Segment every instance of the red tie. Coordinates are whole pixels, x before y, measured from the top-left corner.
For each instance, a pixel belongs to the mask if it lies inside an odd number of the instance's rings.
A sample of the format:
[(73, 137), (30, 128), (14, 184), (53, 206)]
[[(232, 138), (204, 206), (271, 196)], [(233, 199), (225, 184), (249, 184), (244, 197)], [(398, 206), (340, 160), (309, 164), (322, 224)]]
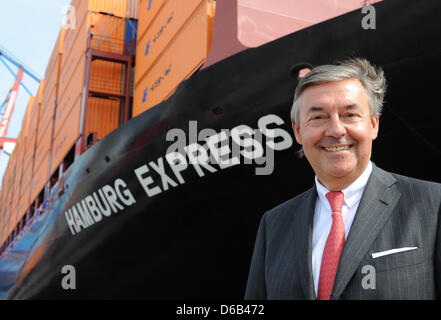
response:
[(332, 224), (330, 232), (327, 239), (323, 253), (321, 264), (317, 298), (320, 300), (329, 300), (331, 295), (335, 277), (341, 254), (345, 241), (345, 233), (344, 224), (341, 211), (342, 209), (343, 200), (344, 196), (342, 192), (338, 191), (339, 192), (328, 192), (326, 196), (330, 204), (332, 212)]

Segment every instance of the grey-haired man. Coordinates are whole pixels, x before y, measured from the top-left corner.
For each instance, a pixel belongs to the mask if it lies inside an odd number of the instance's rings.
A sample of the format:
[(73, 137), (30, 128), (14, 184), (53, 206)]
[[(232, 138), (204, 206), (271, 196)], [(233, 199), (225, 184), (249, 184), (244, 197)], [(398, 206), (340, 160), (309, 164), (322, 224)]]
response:
[(386, 81), (382, 70), (365, 59), (353, 58), (331, 65), (324, 65), (314, 68), (300, 80), (295, 92), (291, 116), (295, 137), (315, 173), (315, 184), (312, 188), (266, 213), (261, 220), (251, 264), (245, 297), (249, 299), (431, 299), (441, 298), (441, 184), (419, 180), (387, 172), (375, 166), (370, 160), (373, 140), (377, 137), (383, 99), (386, 89)]

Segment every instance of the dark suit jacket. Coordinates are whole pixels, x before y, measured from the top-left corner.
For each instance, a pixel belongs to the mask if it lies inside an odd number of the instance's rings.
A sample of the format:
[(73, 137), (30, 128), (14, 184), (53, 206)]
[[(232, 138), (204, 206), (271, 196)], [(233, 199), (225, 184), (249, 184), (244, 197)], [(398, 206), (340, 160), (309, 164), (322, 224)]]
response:
[[(361, 200), (342, 253), (333, 288), (331, 299), (435, 299), (441, 297), (441, 184), (419, 180), (386, 172), (374, 165)], [(312, 240), (313, 218), (317, 194), (315, 186), (309, 190), (265, 213), (260, 223), (251, 264), (245, 299), (316, 299), (312, 271)], [(417, 249), (373, 258), (371, 254), (402, 247), (418, 247)], [(375, 279), (375, 290), (362, 285), (363, 278), (369, 275), (369, 280)], [(374, 272), (366, 270), (366, 264), (375, 267)]]

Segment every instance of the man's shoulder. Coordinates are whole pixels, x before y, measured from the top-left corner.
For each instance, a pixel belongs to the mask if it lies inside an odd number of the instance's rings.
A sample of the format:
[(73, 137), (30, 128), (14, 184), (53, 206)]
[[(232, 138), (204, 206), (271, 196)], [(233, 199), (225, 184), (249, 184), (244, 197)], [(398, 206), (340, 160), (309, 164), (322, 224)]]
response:
[(384, 173), (388, 174), (395, 179), (394, 183), (402, 193), (420, 193), (428, 195), (432, 195), (441, 199), (441, 183), (436, 182), (427, 180), (424, 180), (391, 172), (385, 171), (377, 167), (377, 169)]
[(266, 219), (273, 220), (278, 220), (287, 218), (291, 217), (296, 214), (296, 212), (303, 209), (302, 206), (314, 196), (315, 189), (313, 187), (282, 203), (271, 209), (265, 213)]
[(397, 180), (397, 184), (404, 186), (415, 188), (420, 188), (441, 192), (441, 183), (436, 182), (427, 180), (420, 179), (395, 173), (390, 172), (391, 175)]

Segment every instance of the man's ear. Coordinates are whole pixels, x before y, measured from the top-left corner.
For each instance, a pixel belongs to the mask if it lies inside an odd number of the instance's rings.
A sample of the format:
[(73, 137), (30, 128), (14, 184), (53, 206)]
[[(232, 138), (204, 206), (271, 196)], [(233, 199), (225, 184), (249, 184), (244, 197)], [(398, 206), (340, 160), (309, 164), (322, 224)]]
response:
[(380, 116), (376, 115), (372, 118), (371, 117), (372, 129), (372, 140), (375, 140), (377, 138), (379, 130), (379, 117)]
[(300, 133), (300, 127), (298, 126), (293, 122), (291, 122), (291, 123), (295, 137), (296, 140), (298, 144), (302, 145), (302, 139)]

